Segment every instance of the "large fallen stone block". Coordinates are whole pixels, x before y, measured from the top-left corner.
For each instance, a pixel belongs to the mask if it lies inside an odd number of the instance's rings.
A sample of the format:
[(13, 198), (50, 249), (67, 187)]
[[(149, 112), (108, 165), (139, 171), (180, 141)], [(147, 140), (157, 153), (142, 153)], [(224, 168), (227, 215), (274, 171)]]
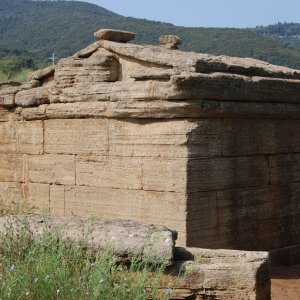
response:
[[(227, 250), (215, 250), (195, 248), (186, 249), (182, 248), (176, 248), (175, 255), (177, 262), (174, 266), (169, 269), (169, 275), (176, 275), (181, 274), (180, 289), (174, 291), (174, 299), (191, 299), (246, 300), (271, 300), (270, 289), (270, 262), (268, 252), (254, 252)], [(184, 298), (182, 294), (182, 290), (184, 295), (189, 294), (190, 298)]]
[(123, 261), (129, 261), (134, 257), (139, 256), (143, 259), (155, 262), (164, 262), (168, 264), (172, 264), (174, 259), (173, 254), (177, 233), (163, 226), (155, 225), (145, 225), (137, 222), (126, 220), (108, 220), (88, 218), (72, 217), (50, 217), (46, 218), (36, 215), (29, 216), (13, 216), (0, 218), (0, 234), (6, 234), (9, 230), (16, 231), (24, 226), (32, 233), (34, 239), (37, 239), (49, 229), (60, 231), (62, 238), (67, 238), (75, 242), (84, 241), (86, 245), (96, 251), (103, 250), (110, 250)]

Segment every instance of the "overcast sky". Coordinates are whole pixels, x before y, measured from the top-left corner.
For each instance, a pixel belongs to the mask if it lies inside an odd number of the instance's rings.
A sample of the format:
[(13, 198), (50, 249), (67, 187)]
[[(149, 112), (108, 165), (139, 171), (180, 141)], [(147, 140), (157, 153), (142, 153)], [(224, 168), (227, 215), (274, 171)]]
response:
[(113, 0), (84, 0), (82, 1), (93, 3), (125, 16), (128, 16), (172, 23), (176, 25), (195, 27), (254, 27), (257, 25), (267, 25), (285, 21), (290, 22), (296, 22), (300, 23), (300, 0), (206, 0)]

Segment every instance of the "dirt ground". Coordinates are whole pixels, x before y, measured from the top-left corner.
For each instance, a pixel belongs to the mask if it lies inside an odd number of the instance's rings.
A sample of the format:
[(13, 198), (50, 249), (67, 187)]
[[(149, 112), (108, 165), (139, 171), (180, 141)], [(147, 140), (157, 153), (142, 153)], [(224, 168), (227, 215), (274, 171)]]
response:
[(272, 289), (272, 300), (300, 300), (300, 265), (296, 265), (288, 267), (283, 266), (274, 268), (272, 275), (272, 279), (271, 283)]

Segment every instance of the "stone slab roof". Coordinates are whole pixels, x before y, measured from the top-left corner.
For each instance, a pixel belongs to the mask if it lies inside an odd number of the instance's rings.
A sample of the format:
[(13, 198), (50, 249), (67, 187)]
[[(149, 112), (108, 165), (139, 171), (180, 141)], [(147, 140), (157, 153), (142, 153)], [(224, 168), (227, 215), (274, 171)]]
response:
[(91, 117), (107, 117), (122, 118), (126, 117), (159, 118), (188, 117), (208, 116), (241, 114), (263, 115), (289, 117), (300, 114), (300, 71), (274, 65), (254, 59), (220, 56), (175, 50), (182, 41), (177, 37), (163, 36), (160, 46), (140, 45), (129, 43), (134, 37), (134, 33), (110, 30), (101, 30), (95, 34), (97, 41), (86, 48), (67, 58), (61, 59), (55, 67), (49, 67), (30, 74), (26, 83), (5, 82), (0, 84), (0, 106), (8, 109), (12, 109), (25, 119), (58, 118)]

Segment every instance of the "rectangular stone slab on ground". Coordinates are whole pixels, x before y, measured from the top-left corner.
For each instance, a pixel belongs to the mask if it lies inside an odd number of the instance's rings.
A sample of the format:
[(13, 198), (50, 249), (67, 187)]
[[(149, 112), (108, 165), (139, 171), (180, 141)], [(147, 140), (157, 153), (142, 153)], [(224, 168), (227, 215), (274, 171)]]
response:
[(155, 225), (147, 225), (128, 220), (108, 220), (92, 218), (74, 217), (44, 217), (40, 215), (18, 216), (0, 217), (0, 235), (12, 234), (19, 232), (23, 229), (28, 232), (33, 240), (37, 240), (42, 235), (52, 231), (57, 231), (59, 236), (63, 239), (68, 239), (75, 242), (84, 241), (86, 246), (96, 251), (102, 251), (109, 250), (123, 261), (131, 261), (134, 257), (149, 261), (165, 263), (171, 266), (174, 262), (174, 250), (177, 233), (163, 226)]

